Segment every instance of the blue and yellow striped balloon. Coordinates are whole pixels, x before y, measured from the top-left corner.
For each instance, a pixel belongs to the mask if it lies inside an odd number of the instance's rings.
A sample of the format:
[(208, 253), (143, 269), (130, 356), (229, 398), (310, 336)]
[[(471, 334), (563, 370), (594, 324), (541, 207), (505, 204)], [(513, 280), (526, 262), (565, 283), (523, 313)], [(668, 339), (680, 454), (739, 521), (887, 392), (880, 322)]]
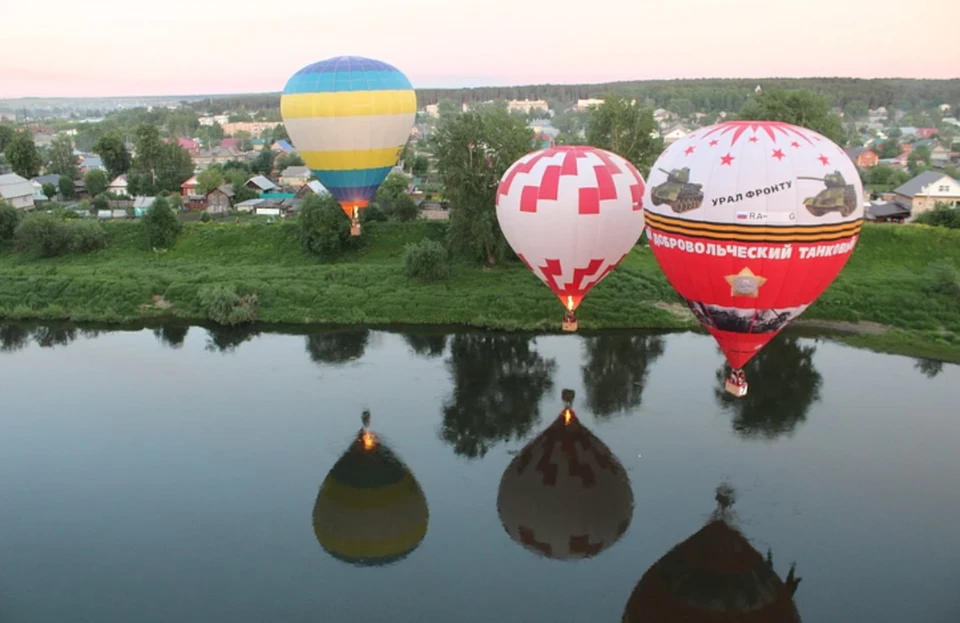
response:
[(417, 107), (415, 91), (404, 74), (391, 65), (373, 59), (351, 56), (340, 56), (317, 62), (302, 68), (288, 80), (281, 98), (281, 115), (290, 138), (306, 164), (352, 218), (373, 199), (379, 186), (396, 164), (413, 127)]
[(336, 463), (323, 482), (313, 510), (313, 528), (320, 545), (336, 559), (359, 566), (379, 566), (394, 563), (404, 558), (420, 545), (427, 531), (429, 513), (424, 493), (410, 471), (394, 454), (378, 440), (373, 447), (364, 447), (362, 433)]

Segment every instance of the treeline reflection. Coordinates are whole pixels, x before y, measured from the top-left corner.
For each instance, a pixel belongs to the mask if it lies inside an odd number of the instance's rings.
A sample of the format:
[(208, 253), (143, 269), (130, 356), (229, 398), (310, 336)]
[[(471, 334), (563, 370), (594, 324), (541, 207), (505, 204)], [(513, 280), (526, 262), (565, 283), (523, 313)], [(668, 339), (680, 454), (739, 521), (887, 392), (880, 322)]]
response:
[[(540, 401), (553, 387), (558, 361), (542, 353), (535, 335), (478, 332), (450, 333), (436, 329), (418, 329), (399, 333), (413, 355), (425, 359), (442, 359), (450, 377), (450, 393), (440, 406), (442, 421), (439, 434), (459, 456), (482, 459), (494, 445), (524, 438), (540, 420)], [(811, 407), (820, 400), (823, 379), (814, 362), (816, 342), (787, 333), (777, 336), (746, 365), (745, 370), (751, 382), (749, 394), (736, 399), (723, 390), (728, 371), (725, 365), (718, 366), (713, 393), (718, 406), (730, 415), (733, 430), (743, 438), (772, 439), (791, 434), (805, 422)], [(584, 391), (583, 408), (599, 420), (638, 412), (651, 370), (667, 349), (664, 335), (634, 332), (579, 336), (581, 351), (580, 374)], [(191, 330), (203, 332), (206, 351), (228, 354), (264, 333), (302, 334), (307, 355), (315, 364), (339, 366), (362, 360), (378, 331), (366, 328), (349, 327), (318, 330), (314, 327), (265, 328), (261, 325), (221, 326), (198, 326), (172, 322), (148, 328), (162, 345), (174, 349), (182, 348)], [(41, 348), (65, 347), (82, 337), (88, 339), (115, 331), (142, 331), (144, 327), (88, 326), (69, 323), (0, 323), (0, 353), (13, 353), (34, 344)], [(944, 369), (943, 361), (917, 359), (913, 368), (925, 377), (936, 378)]]

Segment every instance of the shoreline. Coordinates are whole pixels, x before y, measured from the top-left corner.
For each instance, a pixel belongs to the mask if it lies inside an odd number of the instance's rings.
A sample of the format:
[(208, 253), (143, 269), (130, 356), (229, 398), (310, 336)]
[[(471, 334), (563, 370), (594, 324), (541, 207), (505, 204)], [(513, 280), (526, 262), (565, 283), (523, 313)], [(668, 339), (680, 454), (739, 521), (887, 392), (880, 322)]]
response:
[[(446, 223), (423, 221), (368, 223), (362, 246), (326, 261), (303, 251), (295, 223), (184, 223), (184, 232), (171, 250), (159, 254), (148, 249), (137, 222), (104, 223), (110, 242), (105, 250), (40, 259), (0, 250), (0, 321), (73, 322), (110, 328), (185, 323), (237, 332), (269, 331), (273, 326), (296, 332), (359, 327), (440, 331), (502, 331), (535, 335), (561, 334), (562, 307), (554, 295), (521, 262), (504, 262), (489, 268), (449, 259), (450, 279), (428, 283), (407, 277), (404, 262), (405, 246), (426, 239), (444, 241)], [(960, 231), (921, 227), (867, 225), (862, 230), (860, 243), (842, 273), (820, 298), (785, 330), (793, 334), (829, 337), (845, 344), (890, 353), (960, 363), (960, 300), (931, 288), (944, 260), (960, 266)], [(581, 334), (651, 331), (690, 331), (707, 334), (667, 282), (649, 247), (641, 243), (587, 296), (577, 313)], [(234, 289), (238, 296), (256, 294), (254, 325), (218, 326), (213, 320), (203, 291), (219, 285)]]

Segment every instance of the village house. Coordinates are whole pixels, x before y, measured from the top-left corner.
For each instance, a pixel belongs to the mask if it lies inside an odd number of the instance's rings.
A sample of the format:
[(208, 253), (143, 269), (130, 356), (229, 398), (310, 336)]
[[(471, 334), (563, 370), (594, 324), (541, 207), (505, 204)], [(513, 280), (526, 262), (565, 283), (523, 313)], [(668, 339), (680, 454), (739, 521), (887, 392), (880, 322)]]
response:
[(109, 183), (107, 187), (107, 192), (111, 192), (118, 196), (129, 196), (127, 190), (128, 184), (126, 175), (124, 174), (118, 176)]
[(34, 208), (34, 187), (28, 180), (14, 173), (0, 175), (0, 199), (17, 209), (28, 210)]
[(513, 112), (518, 112), (529, 113), (534, 110), (545, 112), (549, 112), (549, 104), (544, 100), (510, 100), (507, 104), (508, 111)]
[(875, 166), (879, 163), (879, 158), (876, 152), (871, 149), (863, 147), (856, 148), (844, 150), (850, 158), (860, 169), (866, 169)]
[[(189, 153), (191, 157), (198, 155), (200, 152), (200, 143), (195, 139), (179, 137), (175, 139), (178, 145)], [(164, 143), (172, 143), (174, 139), (164, 139)]]
[(943, 167), (950, 163), (951, 157), (951, 150), (943, 145), (937, 144), (930, 149), (930, 158), (931, 164), (935, 167)]
[(677, 126), (672, 128), (662, 135), (665, 145), (669, 145), (685, 136), (689, 133), (687, 129), (682, 126)]
[(196, 174), (181, 184), (181, 196), (186, 197), (196, 194), (196, 191), (198, 183)]
[(281, 186), (288, 186), (298, 188), (306, 184), (312, 176), (311, 170), (305, 166), (290, 166), (282, 171), (279, 182)]
[(281, 139), (281, 140), (274, 141), (270, 147), (271, 151), (284, 153), (287, 154), (291, 154), (296, 152), (295, 148), (286, 140)]
[(936, 171), (925, 171), (894, 190), (896, 203), (910, 210), (911, 218), (915, 218), (919, 215), (935, 208), (938, 203), (945, 204), (950, 207), (957, 207), (960, 202), (960, 183), (951, 177)]
[(263, 193), (272, 191), (278, 188), (276, 184), (264, 176), (259, 175), (254, 177), (253, 177), (246, 182), (245, 187), (258, 193), (258, 195)]
[(106, 172), (106, 168), (103, 164), (101, 159), (98, 155), (84, 153), (78, 156), (78, 168), (81, 176), (85, 176), (89, 172), (93, 170), (98, 170)]
[(239, 160), (243, 155), (237, 150), (220, 146), (207, 150), (201, 150), (197, 155), (192, 158), (196, 170), (201, 171), (206, 169), (215, 164), (224, 164), (232, 160)]
[(237, 122), (221, 124), (226, 136), (235, 136), (240, 132), (245, 132), (252, 136), (260, 136), (264, 130), (271, 130), (278, 125), (282, 125), (282, 123), (273, 121), (275, 122)]
[(214, 214), (226, 214), (230, 210), (232, 198), (236, 195), (231, 184), (224, 184), (219, 187), (207, 193), (205, 203), (206, 204), (205, 211)]
[(320, 196), (328, 194), (330, 193), (318, 180), (310, 180), (298, 190), (295, 196), (295, 200), (300, 201), (310, 194), (314, 194)]

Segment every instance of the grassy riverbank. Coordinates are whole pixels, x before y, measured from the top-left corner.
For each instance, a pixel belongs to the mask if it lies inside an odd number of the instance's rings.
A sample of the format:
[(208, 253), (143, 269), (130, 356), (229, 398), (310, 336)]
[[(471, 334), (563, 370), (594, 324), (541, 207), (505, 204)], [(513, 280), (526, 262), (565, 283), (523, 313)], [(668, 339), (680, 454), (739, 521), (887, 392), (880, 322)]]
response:
[[(206, 285), (225, 284), (258, 296), (257, 319), (267, 322), (288, 323), (451, 324), (503, 329), (557, 330), (562, 311), (554, 296), (523, 266), (515, 263), (485, 271), (466, 264), (455, 264), (450, 280), (432, 285), (407, 279), (402, 259), (405, 243), (444, 236), (444, 223), (422, 221), (411, 223), (370, 223), (365, 226), (366, 245), (332, 263), (307, 255), (298, 244), (296, 223), (187, 223), (175, 248), (161, 255), (147, 249), (138, 223), (108, 223), (109, 248), (88, 254), (37, 260), (5, 251), (0, 252), (0, 318), (119, 322), (170, 315), (188, 319), (206, 319), (198, 293)], [(802, 320), (828, 322), (828, 327), (849, 331), (848, 341), (880, 350), (960, 361), (960, 299), (938, 290), (937, 263), (946, 261), (960, 267), (960, 232), (922, 227), (866, 226), (854, 256), (833, 286), (804, 315)], [(578, 312), (582, 328), (691, 328), (696, 326), (663, 277), (648, 247), (638, 247), (608, 278), (588, 295)]]

